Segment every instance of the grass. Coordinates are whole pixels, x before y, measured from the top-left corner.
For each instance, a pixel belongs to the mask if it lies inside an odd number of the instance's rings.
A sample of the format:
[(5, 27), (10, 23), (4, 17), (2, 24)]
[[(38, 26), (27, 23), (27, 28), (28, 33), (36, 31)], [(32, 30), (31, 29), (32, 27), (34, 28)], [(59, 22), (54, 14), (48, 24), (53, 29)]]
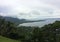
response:
[(21, 41), (11, 39), (4, 37), (0, 36), (0, 42), (19, 42)]

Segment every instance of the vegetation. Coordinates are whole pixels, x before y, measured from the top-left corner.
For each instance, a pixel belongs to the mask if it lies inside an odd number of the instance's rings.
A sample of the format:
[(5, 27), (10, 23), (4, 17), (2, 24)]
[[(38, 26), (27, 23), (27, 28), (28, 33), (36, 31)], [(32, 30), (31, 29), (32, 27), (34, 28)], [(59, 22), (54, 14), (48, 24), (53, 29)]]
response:
[[(19, 28), (16, 24), (8, 21), (5, 21), (5, 19), (0, 19), (0, 35), (14, 40), (17, 40), (21, 42), (60, 42), (60, 21), (57, 21), (55, 23), (46, 25), (40, 28), (40, 27), (25, 27), (25, 26), (20, 26)], [(1, 42), (1, 39), (0, 39)], [(1, 38), (1, 37), (0, 37)], [(4, 40), (4, 39), (3, 39)], [(10, 42), (11, 42), (11, 41)]]
[(0, 36), (0, 42), (21, 42), (17, 40), (14, 40), (4, 37)]

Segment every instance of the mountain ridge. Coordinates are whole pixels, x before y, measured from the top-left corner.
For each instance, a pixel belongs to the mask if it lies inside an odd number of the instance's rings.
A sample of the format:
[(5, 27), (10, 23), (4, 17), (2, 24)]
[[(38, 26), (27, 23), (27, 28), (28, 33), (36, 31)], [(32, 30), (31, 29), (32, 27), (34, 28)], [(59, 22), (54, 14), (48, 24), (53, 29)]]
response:
[(12, 17), (0, 16), (0, 18), (3, 18), (7, 21), (14, 22), (12, 23), (20, 24), (30, 22), (34, 22), (43, 21), (45, 20), (36, 20), (32, 21), (24, 19), (20, 19)]

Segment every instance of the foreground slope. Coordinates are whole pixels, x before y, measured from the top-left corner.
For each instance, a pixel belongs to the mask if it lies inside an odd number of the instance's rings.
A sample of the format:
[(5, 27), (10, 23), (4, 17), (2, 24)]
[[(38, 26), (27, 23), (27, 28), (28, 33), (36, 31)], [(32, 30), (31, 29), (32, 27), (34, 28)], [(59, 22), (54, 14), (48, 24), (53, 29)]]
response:
[(21, 42), (16, 40), (15, 40), (4, 37), (0, 36), (0, 42)]

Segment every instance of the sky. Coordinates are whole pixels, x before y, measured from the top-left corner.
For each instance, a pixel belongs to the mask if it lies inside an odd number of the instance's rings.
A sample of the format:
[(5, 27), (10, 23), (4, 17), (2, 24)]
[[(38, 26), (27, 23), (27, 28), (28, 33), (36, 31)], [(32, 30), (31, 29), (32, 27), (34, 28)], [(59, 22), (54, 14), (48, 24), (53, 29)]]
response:
[(60, 0), (0, 0), (0, 15), (5, 16), (18, 17), (16, 18), (23, 19), (27, 19), (32, 20), (39, 19), (52, 18), (60, 18)]

